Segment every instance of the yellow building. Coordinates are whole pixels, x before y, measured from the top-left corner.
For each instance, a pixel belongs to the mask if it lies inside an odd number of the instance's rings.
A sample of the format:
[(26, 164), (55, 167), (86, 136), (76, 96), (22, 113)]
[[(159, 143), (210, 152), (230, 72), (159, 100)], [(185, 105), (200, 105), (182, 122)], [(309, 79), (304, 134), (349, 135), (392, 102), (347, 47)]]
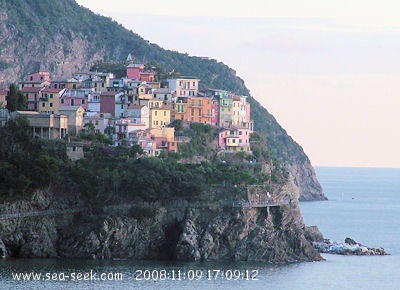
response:
[(171, 111), (169, 106), (164, 105), (160, 107), (154, 107), (150, 109), (150, 128), (161, 128), (167, 125), (171, 122)]
[(60, 94), (63, 90), (51, 88), (46, 88), (42, 90), (41, 89), (40, 95), (41, 93), (38, 107), (38, 111), (41, 113), (56, 114), (59, 112)]

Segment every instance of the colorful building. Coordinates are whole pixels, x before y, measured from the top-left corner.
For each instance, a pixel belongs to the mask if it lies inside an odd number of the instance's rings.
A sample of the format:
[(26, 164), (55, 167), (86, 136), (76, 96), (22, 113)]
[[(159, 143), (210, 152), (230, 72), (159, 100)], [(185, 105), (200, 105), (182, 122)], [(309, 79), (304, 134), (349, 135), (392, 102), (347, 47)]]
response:
[(127, 114), (127, 118), (129, 118), (133, 123), (144, 124), (145, 124), (145, 129), (148, 129), (149, 127), (150, 112), (149, 108), (145, 105), (142, 106), (138, 105), (131, 105), (128, 107)]
[(65, 89), (64, 89), (45, 88), (40, 91), (40, 96), (38, 108), (38, 111), (42, 113), (53, 114), (57, 114), (59, 110), (60, 104), (60, 96), (64, 93)]
[(182, 76), (184, 77), (173, 79), (168, 79), (168, 86), (170, 90), (174, 93), (176, 97), (184, 97), (197, 96), (199, 91), (199, 79), (195, 77), (187, 76)]
[(166, 105), (161, 105), (163, 106), (150, 108), (150, 120), (149, 118), (150, 124), (150, 128), (161, 128), (167, 125), (171, 122), (171, 111), (170, 107)]
[(88, 98), (89, 94), (93, 93), (93, 90), (89, 89), (65, 89), (64, 93), (60, 96), (60, 105), (63, 106), (82, 106), (82, 107), (86, 112), (88, 109)]
[(41, 96), (40, 92), (45, 88), (42, 87), (25, 87), (21, 89), (22, 92), (25, 96), (27, 100), (27, 110), (30, 111), (38, 111), (38, 103)]
[(144, 71), (145, 67), (145, 65), (143, 64), (138, 64), (132, 63), (127, 66), (126, 73), (128, 79), (137, 80), (141, 79), (140, 78), (140, 72)]
[(188, 101), (188, 97), (177, 97), (177, 101), (172, 104), (172, 108), (171, 119), (174, 120), (183, 120), (181, 121), (187, 120), (187, 113)]
[(231, 126), (230, 128), (222, 129), (219, 133), (218, 145), (222, 150), (231, 151), (239, 151), (250, 152), (250, 144), (249, 140), (250, 136), (250, 132), (249, 128), (236, 126)]
[(195, 97), (188, 97), (187, 100), (187, 109), (186, 120), (190, 122), (195, 122), (207, 124), (211, 124), (212, 108), (212, 99), (209, 97), (193, 96)]

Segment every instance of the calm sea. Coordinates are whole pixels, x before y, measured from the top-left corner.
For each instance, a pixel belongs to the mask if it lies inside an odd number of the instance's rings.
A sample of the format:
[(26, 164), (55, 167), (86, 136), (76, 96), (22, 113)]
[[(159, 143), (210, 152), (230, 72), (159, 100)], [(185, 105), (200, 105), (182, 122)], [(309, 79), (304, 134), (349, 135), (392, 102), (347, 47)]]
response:
[[(271, 265), (260, 263), (181, 263), (159, 262), (108, 261), (66, 260), (0, 260), (0, 289), (160, 289), (340, 289), (400, 289), (400, 169), (352, 168), (332, 168), (324, 167), (315, 169), (329, 201), (300, 203), (306, 225), (318, 225), (325, 237), (340, 241), (348, 237), (371, 247), (384, 247), (392, 255), (368, 257), (324, 255), (325, 262), (301, 263), (282, 265)], [(15, 281), (11, 273), (32, 273), (42, 273), (41, 281)], [(103, 273), (112, 278), (114, 273), (122, 273), (123, 281), (92, 281)], [(140, 274), (143, 280), (137, 281), (135, 274)], [(226, 270), (223, 275), (216, 270)], [(144, 280), (152, 276), (157, 279)], [(52, 281), (58, 279), (67, 281)]]

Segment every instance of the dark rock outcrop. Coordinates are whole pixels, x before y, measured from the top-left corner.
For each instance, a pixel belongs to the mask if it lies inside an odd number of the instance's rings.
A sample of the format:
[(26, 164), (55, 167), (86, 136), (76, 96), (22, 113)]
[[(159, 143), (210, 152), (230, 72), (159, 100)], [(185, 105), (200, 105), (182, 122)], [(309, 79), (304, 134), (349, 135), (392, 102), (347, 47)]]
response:
[(366, 256), (375, 255), (390, 255), (382, 248), (371, 248), (363, 245), (357, 242), (350, 238), (346, 238), (344, 243), (332, 241), (331, 239), (325, 239), (321, 242), (313, 242), (314, 247), (321, 253), (335, 254), (342, 255), (362, 255)]

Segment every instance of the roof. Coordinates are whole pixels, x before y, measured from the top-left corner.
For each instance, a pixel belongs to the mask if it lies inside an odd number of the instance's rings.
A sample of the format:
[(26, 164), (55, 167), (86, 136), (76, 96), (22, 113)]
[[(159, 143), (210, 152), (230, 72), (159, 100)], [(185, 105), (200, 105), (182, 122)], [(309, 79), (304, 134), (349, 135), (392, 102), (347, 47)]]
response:
[(155, 89), (154, 92), (155, 93), (170, 94), (172, 93), (170, 89), (168, 88), (157, 88), (159, 89)]
[(132, 63), (128, 65), (127, 68), (139, 68), (144, 67), (144, 64), (142, 64)]
[(37, 93), (41, 91), (41, 90), (45, 88), (43, 87), (25, 87), (20, 90), (24, 93)]
[(66, 83), (69, 81), (66, 79), (53, 79), (49, 82), (52, 83), (59, 83), (64, 82), (62, 83)]
[(44, 88), (42, 92), (53, 93), (58, 93), (64, 89), (47, 88)]

